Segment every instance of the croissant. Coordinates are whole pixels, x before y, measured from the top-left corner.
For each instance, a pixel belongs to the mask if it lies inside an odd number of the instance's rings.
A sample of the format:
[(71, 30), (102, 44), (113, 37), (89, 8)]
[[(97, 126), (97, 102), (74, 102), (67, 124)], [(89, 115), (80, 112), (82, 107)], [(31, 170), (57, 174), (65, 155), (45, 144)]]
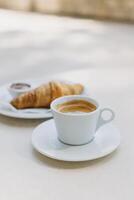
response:
[(84, 88), (81, 84), (68, 84), (56, 81), (51, 81), (50, 83), (44, 84), (39, 87), (35, 89), (25, 93), (12, 100), (10, 103), (16, 108), (18, 109), (31, 108), (46, 108), (50, 107), (50, 103), (55, 99), (62, 96), (69, 95), (74, 95), (81, 94)]

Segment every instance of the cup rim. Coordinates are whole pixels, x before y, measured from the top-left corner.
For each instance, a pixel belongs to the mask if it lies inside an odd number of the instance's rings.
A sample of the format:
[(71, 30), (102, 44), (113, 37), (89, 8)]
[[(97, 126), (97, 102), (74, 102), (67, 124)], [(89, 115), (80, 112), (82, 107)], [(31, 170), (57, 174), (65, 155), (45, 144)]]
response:
[[(95, 113), (100, 109), (100, 105), (99, 105), (98, 101), (97, 101), (93, 98), (91, 98), (87, 95), (66, 95), (68, 96), (64, 96), (57, 98), (51, 102), (50, 106), (51, 110), (59, 114), (66, 116), (76, 116), (74, 117), (79, 116), (86, 116), (84, 115), (88, 116), (91, 115)], [(56, 102), (65, 98), (68, 98), (67, 102), (69, 99), (69, 98), (73, 98), (71, 97), (76, 98), (83, 98), (83, 100), (88, 101), (87, 99), (89, 99), (90, 102), (90, 100), (96, 103), (94, 104), (97, 106), (96, 110), (93, 111), (88, 113), (82, 113), (81, 115), (76, 113), (70, 114), (72, 113), (64, 113), (57, 110), (54, 106), (56, 105), (53, 105), (57, 103)]]
[[(22, 81), (18, 82), (15, 82), (8, 84), (8, 89), (11, 91), (18, 92), (22, 92), (27, 91), (31, 89), (32, 89), (32, 85), (31, 84), (27, 82), (22, 82), (24, 81), (20, 82)], [(24, 84), (29, 85), (29, 88), (22, 89), (18, 89), (10, 87), (14, 84)]]

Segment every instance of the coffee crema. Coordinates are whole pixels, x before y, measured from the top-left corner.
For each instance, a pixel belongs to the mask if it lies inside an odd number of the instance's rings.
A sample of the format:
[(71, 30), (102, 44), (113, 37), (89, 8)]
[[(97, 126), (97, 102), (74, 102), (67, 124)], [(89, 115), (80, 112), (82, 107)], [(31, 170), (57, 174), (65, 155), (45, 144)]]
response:
[(59, 112), (67, 113), (71, 113), (72, 114), (77, 113), (79, 114), (92, 112), (96, 110), (98, 108), (95, 105), (90, 102), (83, 100), (71, 100), (73, 101), (68, 101), (57, 105), (56, 108)]

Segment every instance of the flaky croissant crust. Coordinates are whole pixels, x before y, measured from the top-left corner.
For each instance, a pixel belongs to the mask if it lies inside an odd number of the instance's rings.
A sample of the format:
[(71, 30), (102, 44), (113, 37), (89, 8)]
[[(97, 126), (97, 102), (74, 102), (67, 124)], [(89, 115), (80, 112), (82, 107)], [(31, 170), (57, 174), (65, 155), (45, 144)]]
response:
[(84, 87), (80, 84), (68, 84), (61, 82), (55, 81), (51, 81), (50, 83), (44, 84), (37, 88), (21, 95), (14, 99), (10, 102), (14, 107), (18, 109), (31, 108), (46, 108), (50, 107), (51, 102), (55, 99), (62, 96), (69, 95), (74, 95), (81, 94), (83, 91)]

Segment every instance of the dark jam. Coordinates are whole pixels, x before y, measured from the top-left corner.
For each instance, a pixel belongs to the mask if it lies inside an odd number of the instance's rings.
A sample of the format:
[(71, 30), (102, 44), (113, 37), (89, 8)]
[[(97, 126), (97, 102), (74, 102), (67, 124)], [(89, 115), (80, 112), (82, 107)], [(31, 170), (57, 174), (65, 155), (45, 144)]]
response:
[(17, 90), (25, 90), (31, 88), (31, 85), (30, 85), (26, 83), (15, 83), (11, 85), (11, 88)]

